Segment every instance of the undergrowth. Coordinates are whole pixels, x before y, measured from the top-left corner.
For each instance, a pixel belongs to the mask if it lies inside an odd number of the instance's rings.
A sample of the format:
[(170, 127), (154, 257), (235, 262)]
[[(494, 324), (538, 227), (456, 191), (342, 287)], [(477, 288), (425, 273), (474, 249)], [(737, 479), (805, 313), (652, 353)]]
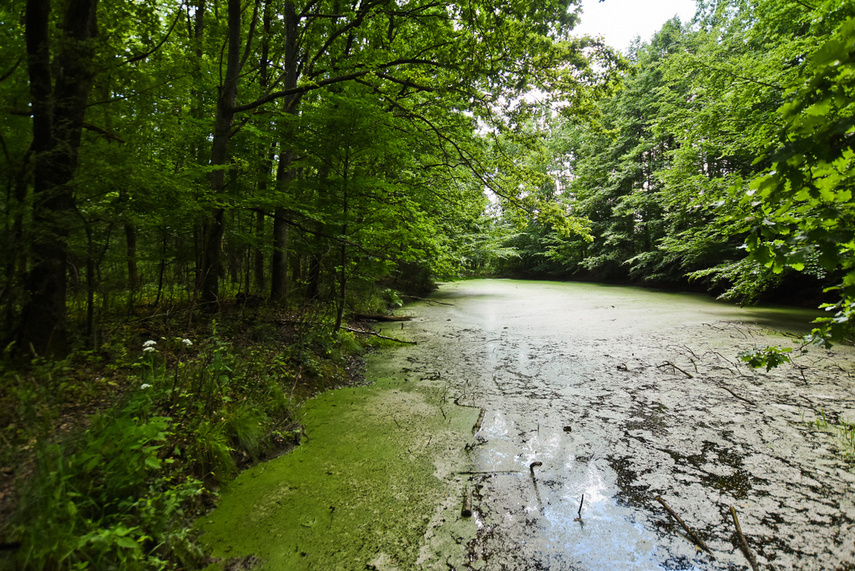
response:
[(855, 460), (855, 421), (849, 421), (841, 417), (837, 423), (829, 422), (823, 409), (820, 409), (813, 421), (808, 423), (808, 425), (817, 429), (834, 434), (837, 438), (838, 444), (845, 459)]
[(261, 314), (174, 334), (175, 322), (161, 328), (127, 329), (125, 338), (95, 352), (78, 352), (61, 362), (36, 359), (24, 369), (5, 360), (0, 376), (6, 390), (2, 400), (2, 466), (18, 465), (19, 497), (17, 513), (0, 530), (0, 541), (14, 548), (0, 555), (0, 569), (155, 569), (196, 568), (206, 562), (189, 529), (193, 518), (212, 505), (217, 485), (232, 478), (240, 468), (299, 442), (301, 431), (294, 419), (297, 405), (313, 393), (347, 383), (354, 371), (353, 357), (365, 344), (350, 333), (337, 334), (302, 315), (295, 319), (260, 319)]

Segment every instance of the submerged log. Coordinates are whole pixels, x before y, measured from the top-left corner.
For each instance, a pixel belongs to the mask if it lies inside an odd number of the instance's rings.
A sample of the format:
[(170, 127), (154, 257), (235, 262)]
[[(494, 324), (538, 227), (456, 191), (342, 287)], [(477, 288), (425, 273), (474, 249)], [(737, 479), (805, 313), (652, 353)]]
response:
[(382, 314), (366, 313), (359, 313), (354, 315), (357, 319), (366, 320), (378, 321), (385, 322), (393, 322), (408, 321), (412, 320), (413, 316), (391, 316)]
[(462, 517), (467, 518), (471, 517), (473, 513), (472, 508), (472, 495), (469, 486), (465, 486), (464, 490), (463, 499), (463, 504), (461, 512)]

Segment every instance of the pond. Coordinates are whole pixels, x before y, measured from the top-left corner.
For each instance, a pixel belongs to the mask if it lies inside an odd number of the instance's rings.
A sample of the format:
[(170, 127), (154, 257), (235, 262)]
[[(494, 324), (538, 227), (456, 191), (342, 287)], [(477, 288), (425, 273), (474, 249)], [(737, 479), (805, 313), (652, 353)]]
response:
[[(795, 353), (794, 362), (767, 373), (750, 369), (736, 359), (738, 351), (771, 344), (795, 347), (816, 312), (779, 308), (738, 308), (700, 296), (591, 284), (492, 280), (446, 283), (429, 301), (405, 308), (414, 321), (384, 325), (384, 335), (418, 342), (372, 355), (369, 364), (370, 387), (343, 389), (322, 395), (305, 407), (306, 442), (294, 452), (244, 473), (223, 495), (222, 505), (199, 524), (205, 540), (230, 568), (301, 569), (743, 569), (750, 565), (731, 516), (733, 507), (751, 552), (763, 568), (844, 568), (855, 560), (855, 469), (843, 456), (833, 425), (841, 420), (855, 420), (851, 347)], [(464, 498), (471, 499), (472, 517), (460, 515)], [(703, 541), (708, 551), (698, 549), (688, 530)]]

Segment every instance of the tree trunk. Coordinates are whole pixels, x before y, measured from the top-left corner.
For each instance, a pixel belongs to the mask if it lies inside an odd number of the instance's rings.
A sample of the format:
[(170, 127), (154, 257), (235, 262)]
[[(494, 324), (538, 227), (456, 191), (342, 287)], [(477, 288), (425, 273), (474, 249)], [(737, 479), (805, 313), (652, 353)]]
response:
[[(254, 269), (254, 273), (255, 293), (262, 296), (265, 288), (264, 263), (264, 255), (261, 248), (255, 248)], [(256, 237), (259, 242), (264, 239), (265, 231), (265, 215), (261, 212), (256, 212), (255, 231)]]
[[(74, 194), (69, 184), (76, 170), (84, 116), (93, 77), (92, 65), (93, 53), (92, 39), (97, 35), (96, 14), (98, 0), (69, 0), (62, 28), (63, 36), (52, 66), (49, 36), (50, 0), (28, 0), (26, 5), (25, 28), (33, 121), (33, 149), (35, 153), (35, 169), (33, 185), (33, 237), (31, 267), (25, 281), (27, 297), (22, 311), (19, 341), (24, 348), (31, 348), (37, 353), (58, 355), (66, 352), (66, 269), (72, 210), (75, 206)], [(55, 83), (51, 74), (52, 67), (56, 72)]]
[(129, 292), (128, 307), (129, 312), (133, 310), (134, 305), (139, 286), (139, 280), (137, 260), (137, 240), (135, 227), (132, 224), (125, 222), (124, 227), (126, 242), (126, 257), (128, 276), (128, 288)]
[[(281, 205), (276, 207), (273, 223), (273, 251), (271, 263), (271, 301), (282, 302), (287, 295), (287, 242), (288, 228), (286, 218), (286, 209)], [(298, 63), (297, 56), (297, 17), (294, 2), (288, 0), (283, 7), (283, 15), (285, 23), (285, 57), (286, 75), (284, 81), (284, 89), (296, 88)], [(296, 174), (292, 166), (293, 156), (292, 144), (289, 133), (291, 129), (286, 127), (283, 139), (280, 143), (280, 156), (277, 171), (277, 191), (282, 195), (291, 181), (295, 180)], [(295, 95), (283, 98), (283, 110), (294, 117), (298, 116), (299, 96)], [(294, 122), (288, 122), (289, 126)]]
[[(263, 19), (263, 28), (264, 32), (260, 62), (260, 77), (259, 81), (262, 92), (266, 91), (269, 85), (269, 71), (270, 65), (269, 56), (270, 40), (272, 21), (272, 2), (268, 0), (265, 4)], [(265, 144), (262, 154), (257, 187), (258, 195), (262, 196), (266, 194), (274, 157), (275, 148), (273, 144)], [(265, 289), (264, 260), (263, 248), (255, 247), (253, 264), (254, 282), (254, 292), (262, 296)], [(255, 217), (255, 236), (258, 244), (262, 244), (265, 239), (265, 214), (258, 210)], [(250, 284), (248, 283), (246, 292), (250, 292)]]
[[(223, 194), (225, 190), (225, 169), (228, 162), (228, 152), (235, 113), (234, 109), (237, 99), (237, 90), (241, 67), (240, 51), (241, 43), (241, 0), (228, 0), (228, 53), (226, 61), (226, 71), (223, 84), (219, 89), (213, 135), (210, 164), (213, 169), (210, 175), (210, 186), (212, 194), (216, 196)], [(224, 232), (224, 209), (218, 206), (211, 210), (207, 219), (203, 240), (201, 266), (201, 300), (208, 305), (219, 301), (219, 279), (222, 272), (221, 245)]]
[(348, 230), (347, 218), (349, 214), (348, 192), (349, 170), (349, 156), (346, 151), (343, 167), (343, 193), (342, 210), (343, 222), (341, 228), (341, 242), (339, 247), (340, 261), (339, 290), (337, 314), (334, 332), (337, 334), (342, 324), (346, 298), (347, 274), (347, 247), (346, 243)]

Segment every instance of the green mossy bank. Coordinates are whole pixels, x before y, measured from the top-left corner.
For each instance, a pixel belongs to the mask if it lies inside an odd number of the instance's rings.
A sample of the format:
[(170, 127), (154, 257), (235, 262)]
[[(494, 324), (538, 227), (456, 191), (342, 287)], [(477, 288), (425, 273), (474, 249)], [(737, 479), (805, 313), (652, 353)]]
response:
[(479, 411), (458, 406), (447, 400), (443, 388), (415, 381), (379, 379), (369, 386), (340, 389), (323, 394), (304, 405), (303, 420), (306, 436), (295, 451), (245, 471), (223, 491), (219, 506), (196, 524), (203, 532), (201, 539), (217, 560), (209, 569), (254, 568), (273, 570), (324, 569), (382, 569), (445, 568), (446, 557), (463, 554), (466, 537), (474, 536), (474, 523), (459, 516), (464, 484), (456, 473), (467, 469), (466, 447)]

